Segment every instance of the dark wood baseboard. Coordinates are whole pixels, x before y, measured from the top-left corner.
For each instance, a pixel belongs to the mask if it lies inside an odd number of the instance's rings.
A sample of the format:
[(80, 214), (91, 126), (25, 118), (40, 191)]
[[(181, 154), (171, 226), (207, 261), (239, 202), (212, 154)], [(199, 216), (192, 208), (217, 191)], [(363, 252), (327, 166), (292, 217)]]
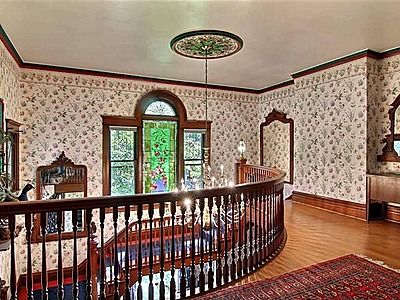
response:
[(399, 206), (395, 206), (388, 204), (387, 205), (385, 211), (385, 220), (400, 223), (400, 208)]
[(332, 198), (316, 195), (295, 191), (294, 190), (292, 197), (292, 201), (295, 202), (300, 203), (314, 207), (324, 210), (336, 213), (365, 221), (366, 219), (366, 208), (365, 204), (360, 204)]

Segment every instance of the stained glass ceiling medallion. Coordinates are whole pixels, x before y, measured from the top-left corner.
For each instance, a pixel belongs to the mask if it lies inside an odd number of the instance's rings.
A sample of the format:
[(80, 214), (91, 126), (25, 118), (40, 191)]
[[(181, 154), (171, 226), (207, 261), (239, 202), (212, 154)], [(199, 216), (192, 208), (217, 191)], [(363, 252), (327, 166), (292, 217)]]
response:
[(211, 59), (226, 57), (236, 53), (242, 49), (243, 45), (242, 39), (236, 35), (228, 32), (216, 30), (200, 30), (183, 33), (177, 36), (171, 40), (170, 45), (171, 49), (178, 54), (191, 58), (202, 59), (206, 58)]

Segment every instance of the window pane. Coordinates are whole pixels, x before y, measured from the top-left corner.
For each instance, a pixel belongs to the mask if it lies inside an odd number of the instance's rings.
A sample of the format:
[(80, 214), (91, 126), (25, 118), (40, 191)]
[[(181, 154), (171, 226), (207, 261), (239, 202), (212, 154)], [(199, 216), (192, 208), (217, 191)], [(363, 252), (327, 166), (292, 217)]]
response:
[(394, 148), (398, 155), (400, 155), (400, 141), (394, 141)]
[(150, 115), (169, 116), (176, 116), (176, 114), (174, 108), (169, 104), (167, 102), (161, 101), (158, 100), (151, 103), (147, 108), (145, 112), (146, 115)]
[(145, 121), (143, 130), (144, 134), (144, 164), (143, 168), (144, 172), (144, 189), (145, 193), (154, 192), (172, 191), (176, 186), (176, 146), (177, 124), (176, 122), (168, 121)]
[(202, 159), (203, 137), (203, 133), (201, 132), (195, 132), (185, 131), (184, 136), (184, 159)]
[(131, 195), (135, 193), (135, 176), (134, 161), (129, 161), (127, 162), (111, 162), (111, 195)]
[(197, 161), (195, 165), (193, 162), (186, 162), (185, 165), (184, 169), (185, 177), (185, 186), (190, 190), (203, 187), (203, 173), (201, 161)]
[(131, 128), (123, 128), (115, 127), (110, 129), (110, 146), (111, 144), (110, 153), (110, 161), (117, 160), (135, 160), (135, 143), (134, 139), (135, 129)]

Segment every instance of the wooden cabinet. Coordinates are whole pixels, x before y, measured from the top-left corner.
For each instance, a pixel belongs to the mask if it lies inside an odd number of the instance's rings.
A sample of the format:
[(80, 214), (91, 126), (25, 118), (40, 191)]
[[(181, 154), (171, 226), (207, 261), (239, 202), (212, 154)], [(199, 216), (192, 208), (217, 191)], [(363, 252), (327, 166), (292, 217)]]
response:
[(375, 219), (385, 219), (387, 203), (396, 203), (400, 205), (400, 174), (386, 174), (367, 174), (367, 220), (369, 221)]

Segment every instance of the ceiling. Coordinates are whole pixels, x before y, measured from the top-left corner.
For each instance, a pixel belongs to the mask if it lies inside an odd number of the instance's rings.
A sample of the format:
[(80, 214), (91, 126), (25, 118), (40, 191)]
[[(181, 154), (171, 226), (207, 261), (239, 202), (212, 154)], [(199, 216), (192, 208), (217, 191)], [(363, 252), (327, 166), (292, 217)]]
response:
[(209, 65), (209, 83), (246, 88), (260, 89), (289, 79), (292, 73), (366, 48), (381, 51), (400, 46), (400, 1), (339, 1), (295, 1), (95, 1), (38, 1), (0, 0), (0, 22), (22, 59), (26, 62), (103, 71), (168, 79), (198, 82), (204, 82), (204, 62), (179, 56), (169, 49), (170, 39), (183, 32), (201, 29), (215, 29), (229, 31), (240, 36), (244, 42), (243, 50), (233, 56), (211, 61)]

